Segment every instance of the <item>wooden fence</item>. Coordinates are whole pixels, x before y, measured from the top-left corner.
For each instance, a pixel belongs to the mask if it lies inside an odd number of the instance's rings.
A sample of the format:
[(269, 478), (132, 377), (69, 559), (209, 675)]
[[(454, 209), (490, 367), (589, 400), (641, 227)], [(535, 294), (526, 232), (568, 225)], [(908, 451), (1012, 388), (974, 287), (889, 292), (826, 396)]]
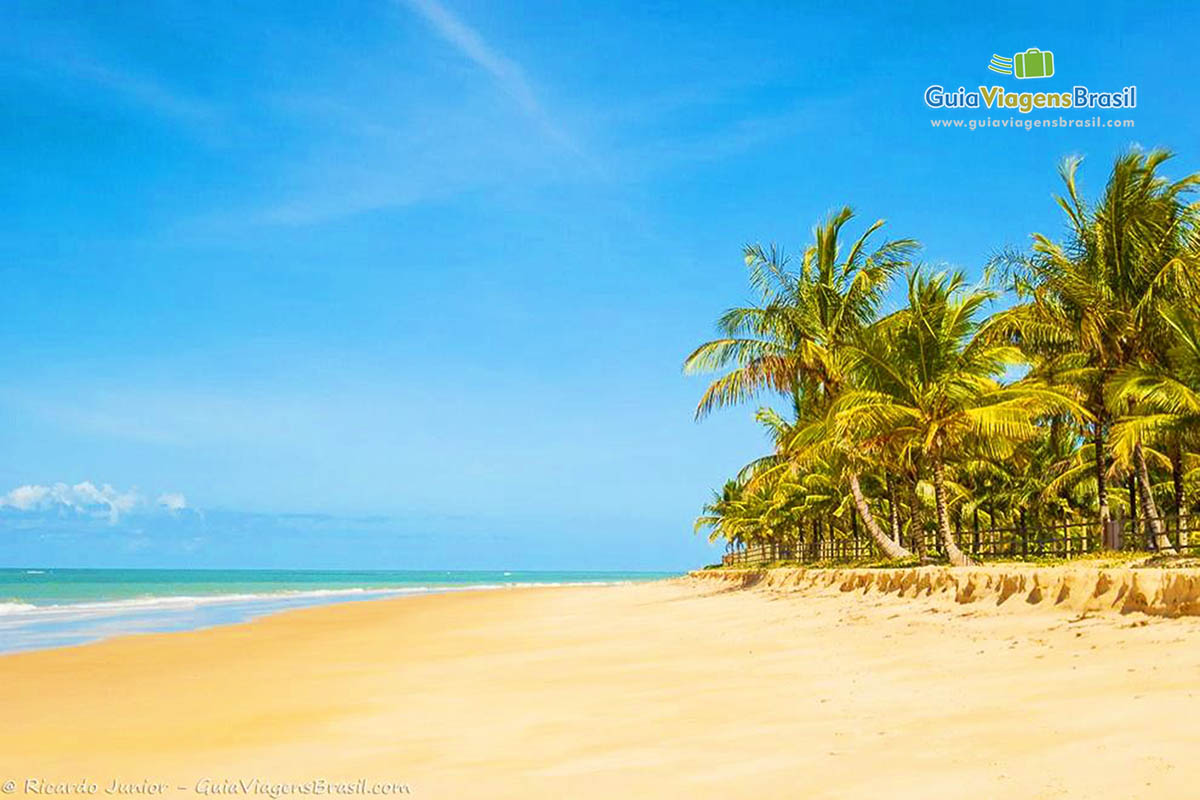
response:
[[(1069, 558), (1103, 550), (1154, 553), (1160, 549), (1149, 518), (1122, 518), (1118, 516), (1101, 525), (1100, 520), (1063, 522), (1046, 525), (1026, 525), (986, 528), (956, 526), (954, 537), (958, 547), (978, 560), (1006, 558), (1054, 557)], [(722, 566), (753, 566), (782, 561), (809, 563), (827, 562), (844, 563), (883, 558), (873, 541), (855, 525), (850, 531), (837, 530), (830, 525), (814, 523), (811, 530), (799, 531), (791, 543), (766, 543), (728, 549), (722, 559)], [(1200, 537), (1191, 534), (1197, 522), (1190, 517), (1162, 516), (1158, 521), (1172, 549), (1181, 554), (1200, 555)], [(927, 555), (944, 557), (941, 539), (934, 531), (926, 531), (923, 536)], [(901, 535), (900, 543), (914, 553), (918, 550), (912, 537)]]

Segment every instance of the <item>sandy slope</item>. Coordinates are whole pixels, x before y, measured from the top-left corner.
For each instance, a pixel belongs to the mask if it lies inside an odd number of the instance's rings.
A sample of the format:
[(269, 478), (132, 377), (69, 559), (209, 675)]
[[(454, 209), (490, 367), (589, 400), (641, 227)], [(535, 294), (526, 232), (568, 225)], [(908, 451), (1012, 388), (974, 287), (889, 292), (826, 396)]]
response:
[(1076, 614), (1141, 612), (1149, 615), (1174, 617), (1200, 615), (1200, 570), (1193, 568), (1137, 568), (1079, 563), (1054, 567), (1010, 564), (955, 568), (935, 566), (916, 569), (852, 568), (831, 569), (791, 568), (699, 571), (692, 576), (728, 588), (753, 588), (818, 595), (859, 594), (891, 594), (898, 597), (931, 598), (955, 604), (974, 604), (1023, 613), (1035, 608)]
[(964, 605), (937, 596), (916, 600), (833, 587), (803, 592), (733, 590), (717, 581), (683, 581), (669, 584), (479, 592), (351, 604), (294, 612), (242, 625), (191, 633), (133, 637), (95, 645), (0, 658), (0, 781), (27, 778), (94, 780), (103, 795), (108, 779), (165, 781), (180, 796), (194, 796), (196, 780), (254, 778), (295, 781), (316, 777), (406, 781), (415, 797), (465, 798), (1014, 797), (1191, 797), (1200, 773), (1200, 621), (1115, 613), (1093, 616), (1061, 611), (1014, 613), (991, 599)]

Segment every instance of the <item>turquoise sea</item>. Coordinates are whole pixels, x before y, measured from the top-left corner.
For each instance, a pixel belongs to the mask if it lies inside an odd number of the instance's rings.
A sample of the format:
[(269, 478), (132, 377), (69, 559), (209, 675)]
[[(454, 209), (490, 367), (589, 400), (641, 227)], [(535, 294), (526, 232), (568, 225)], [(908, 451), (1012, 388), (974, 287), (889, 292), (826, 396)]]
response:
[(545, 571), (354, 571), (262, 570), (100, 569), (0, 568), (0, 652), (67, 646), (130, 633), (186, 630), (243, 621), (275, 612), (302, 607), (404, 595), (488, 588), (642, 581), (669, 577), (672, 573)]

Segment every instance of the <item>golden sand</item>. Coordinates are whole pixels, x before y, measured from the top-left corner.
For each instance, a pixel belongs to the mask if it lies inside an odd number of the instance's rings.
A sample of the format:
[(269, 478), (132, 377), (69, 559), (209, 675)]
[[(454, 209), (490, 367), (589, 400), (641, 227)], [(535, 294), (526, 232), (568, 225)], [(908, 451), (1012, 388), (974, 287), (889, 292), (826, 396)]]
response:
[(857, 585), (842, 581), (760, 578), (754, 591), (711, 577), (646, 585), (482, 591), (348, 604), (291, 612), (244, 624), (193, 632), (134, 636), (86, 646), (0, 657), (0, 779), (17, 781), (13, 797), (24, 797), (25, 780), (92, 782), (103, 795), (115, 777), (132, 788), (165, 786), (167, 794), (192, 797), (228, 786), (298, 785), (310, 780), (407, 783), (413, 798), (580, 798), (1183, 797), (1195, 795), (1200, 766), (1200, 621), (1030, 601), (1028, 592), (992, 592), (978, 580), (974, 599), (955, 591)]

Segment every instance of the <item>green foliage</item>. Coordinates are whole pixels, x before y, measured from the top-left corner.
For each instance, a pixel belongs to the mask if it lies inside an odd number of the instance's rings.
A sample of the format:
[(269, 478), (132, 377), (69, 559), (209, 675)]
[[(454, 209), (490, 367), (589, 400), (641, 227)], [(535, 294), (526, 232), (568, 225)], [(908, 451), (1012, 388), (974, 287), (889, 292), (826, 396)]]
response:
[[(1170, 153), (1133, 150), (1118, 157), (1096, 203), (1086, 201), (1077, 180), (1080, 159), (1065, 159), (1060, 169), (1066, 235), (1060, 241), (1035, 233), (1028, 252), (1004, 252), (990, 263), (983, 285), (968, 286), (961, 272), (937, 272), (911, 265), (918, 243), (902, 239), (869, 245), (884, 224), (878, 220), (844, 249), (838, 240), (854, 215), (845, 207), (818, 225), (797, 266), (776, 245), (744, 248), (755, 304), (728, 310), (718, 321), (721, 337), (701, 345), (685, 360), (684, 372), (719, 372), (698, 402), (697, 419), (714, 409), (772, 395), (788, 401), (790, 417), (766, 407), (756, 412), (773, 445), (771, 452), (743, 468), (706, 507), (696, 526), (733, 547), (770, 546), (808, 562), (846, 553), (848, 541), (869, 536), (886, 563), (913, 563), (912, 549), (926, 561), (930, 536), (954, 563), (967, 563), (954, 532), (975, 527), (1054, 531), (1055, 526), (1137, 511), (1148, 520), (1163, 553), (1171, 551), (1159, 508), (1190, 514), (1200, 479), (1200, 217), (1187, 196), (1200, 182), (1200, 173), (1172, 183), (1160, 173)], [(881, 317), (879, 304), (900, 277), (905, 294), (903, 307)]]

